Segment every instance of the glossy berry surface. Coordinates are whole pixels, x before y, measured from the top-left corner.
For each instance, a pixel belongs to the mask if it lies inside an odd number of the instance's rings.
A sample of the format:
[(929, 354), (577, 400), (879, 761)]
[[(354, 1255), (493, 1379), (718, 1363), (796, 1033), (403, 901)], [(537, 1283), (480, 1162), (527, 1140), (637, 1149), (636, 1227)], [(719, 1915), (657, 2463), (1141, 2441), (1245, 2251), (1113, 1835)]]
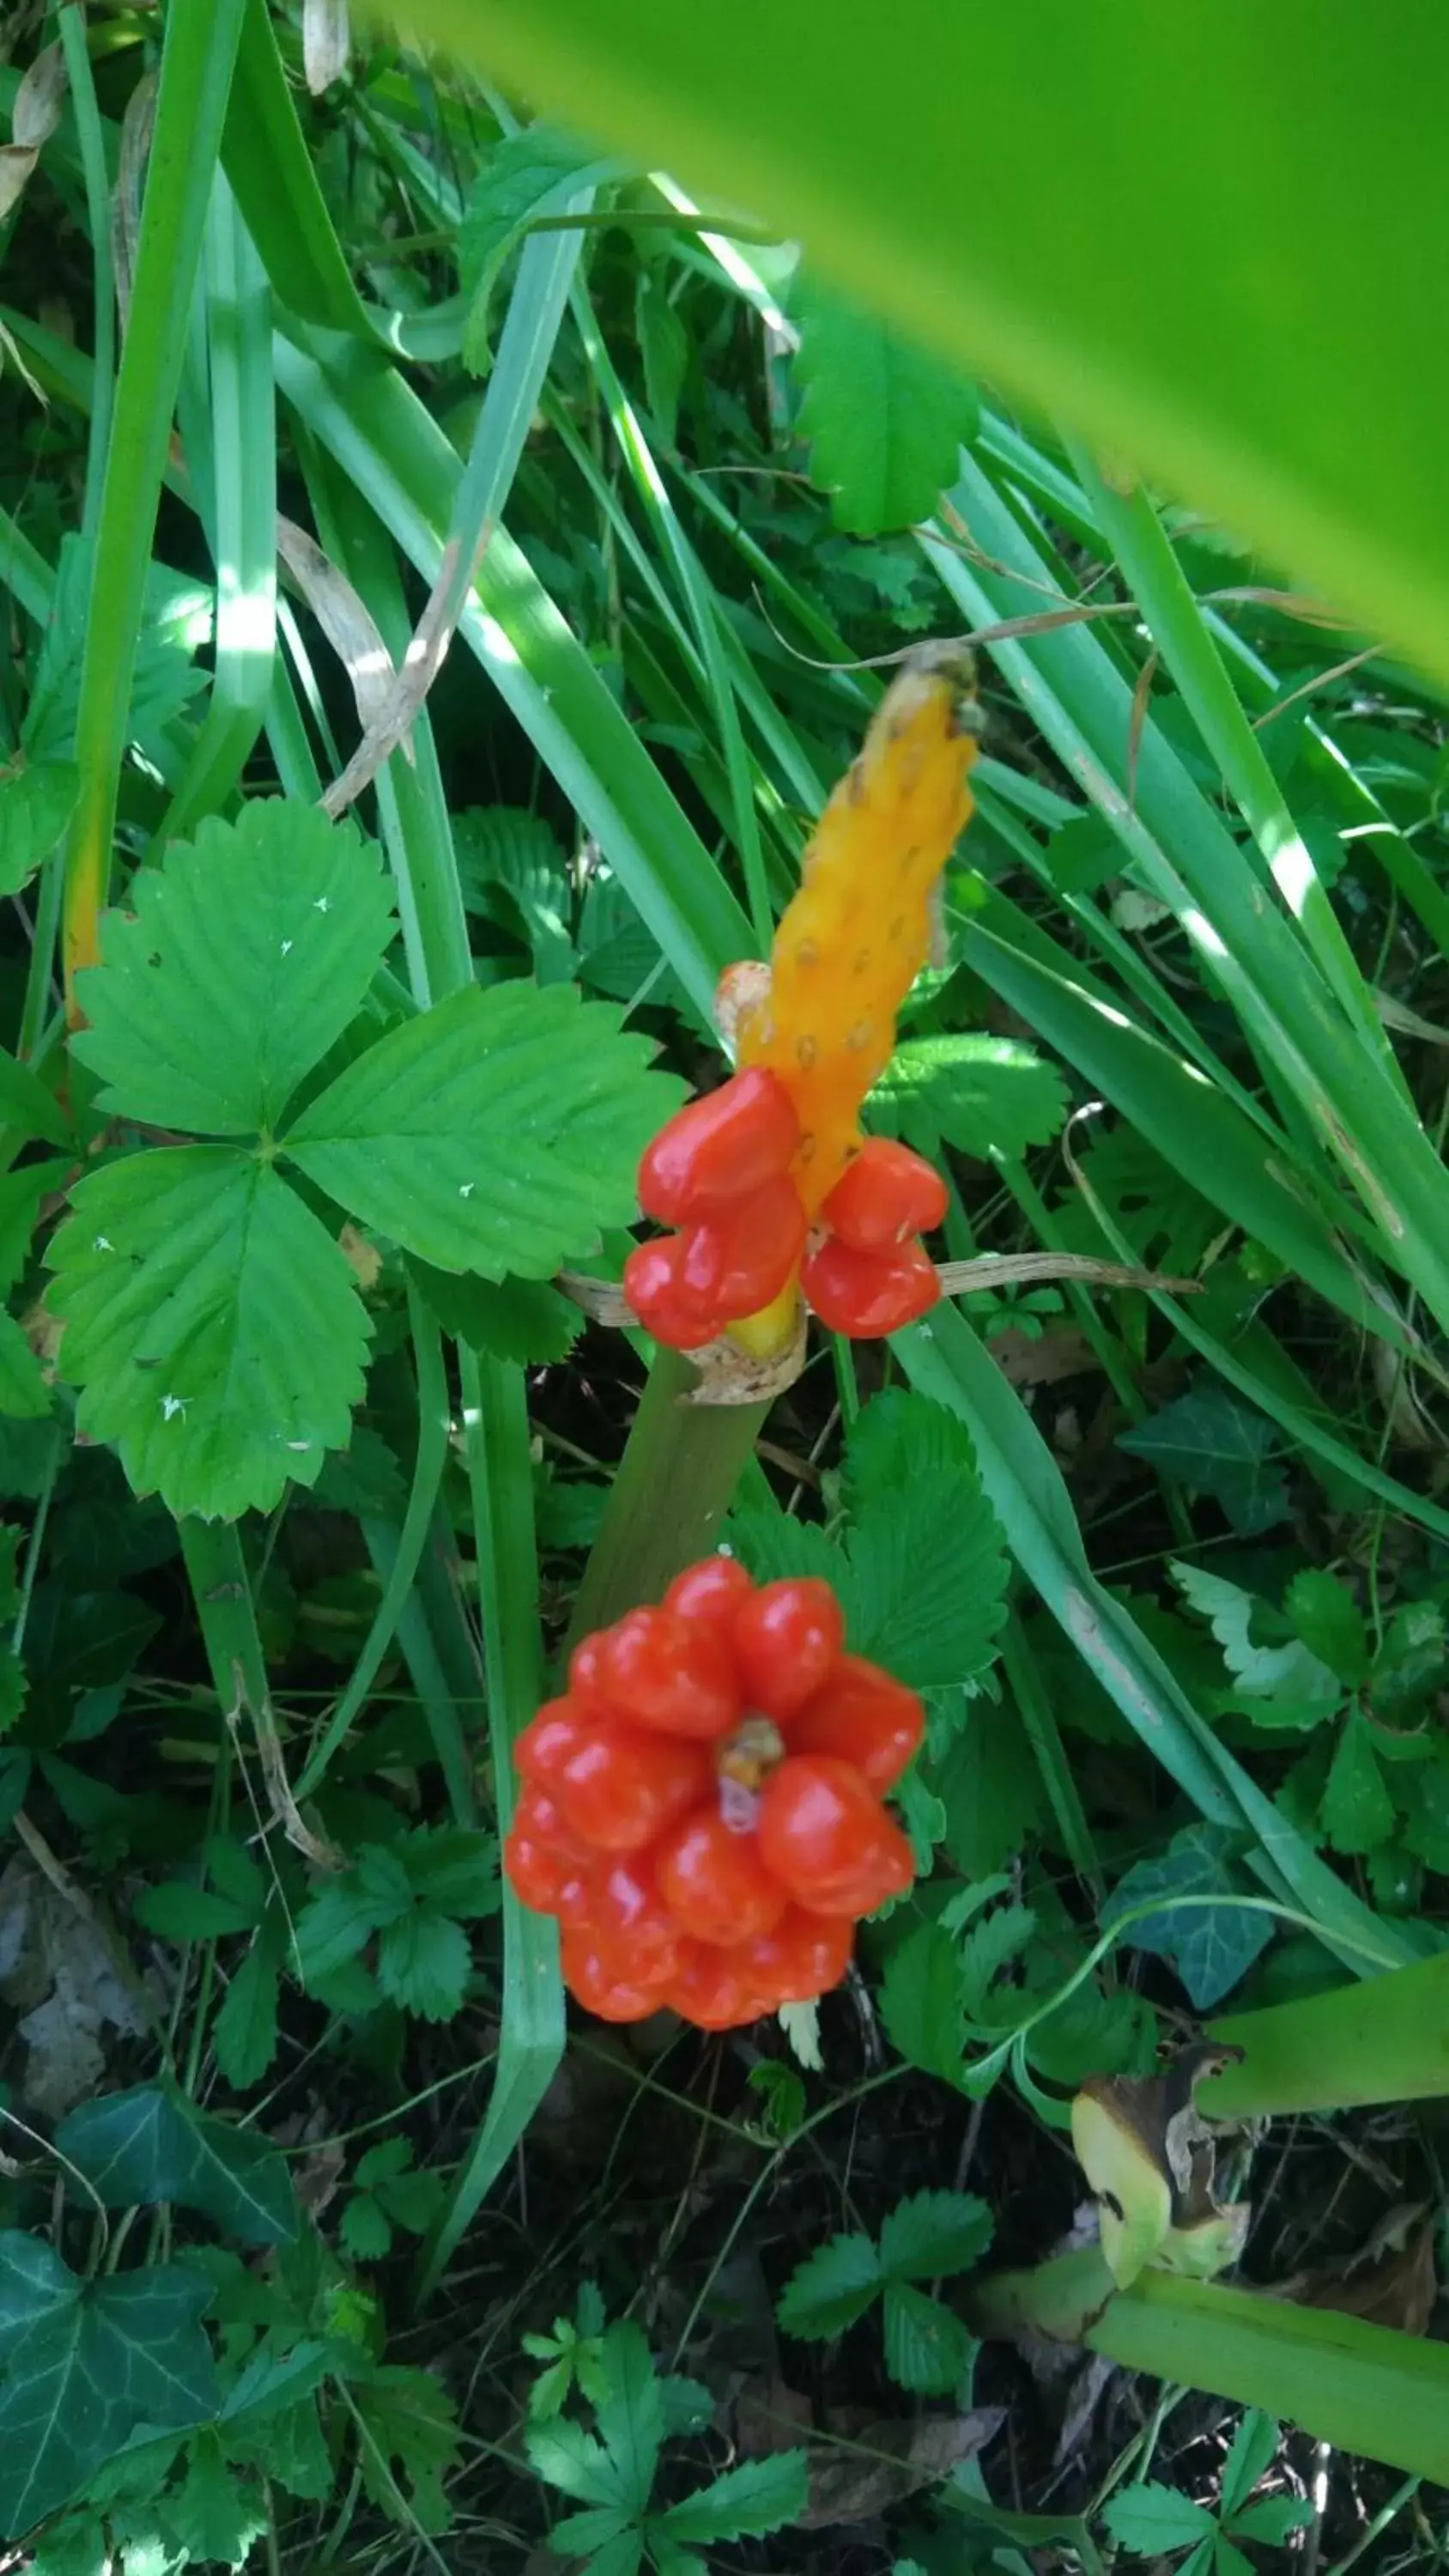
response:
[(738, 1073), (716, 1090), (688, 1104), (657, 1134), (641, 1159), (637, 1195), (643, 1212), (664, 1224), (683, 1224), (747, 1197), (787, 1172), (799, 1140), (799, 1121), (786, 1087), (770, 1072), (759, 1069)]
[(927, 1312), (940, 1298), (940, 1283), (933, 1263), (916, 1241), (881, 1252), (859, 1252), (831, 1236), (806, 1258), (801, 1280), (808, 1303), (826, 1328), (854, 1338), (880, 1338), (896, 1331)]
[(890, 1250), (936, 1228), (943, 1222), (949, 1202), (946, 1184), (934, 1168), (910, 1148), (892, 1139), (868, 1137), (822, 1206), (821, 1218), (833, 1236), (853, 1250), (864, 1252)]
[(564, 1978), (577, 2001), (606, 2020), (631, 2021), (666, 2006), (705, 2030), (725, 2030), (829, 1990), (848, 1968), (855, 1921), (910, 1885), (911, 1847), (881, 1802), (921, 1739), (922, 1711), (914, 1695), (877, 1667), (845, 1651), (843, 1616), (829, 1584), (797, 1576), (757, 1586), (735, 1559), (719, 1555), (682, 1572), (660, 1605), (641, 1607), (583, 1641), (571, 1657), (568, 1692), (541, 1709), (517, 1742), (522, 1785), (503, 1860), (515, 1896), (560, 1921)]

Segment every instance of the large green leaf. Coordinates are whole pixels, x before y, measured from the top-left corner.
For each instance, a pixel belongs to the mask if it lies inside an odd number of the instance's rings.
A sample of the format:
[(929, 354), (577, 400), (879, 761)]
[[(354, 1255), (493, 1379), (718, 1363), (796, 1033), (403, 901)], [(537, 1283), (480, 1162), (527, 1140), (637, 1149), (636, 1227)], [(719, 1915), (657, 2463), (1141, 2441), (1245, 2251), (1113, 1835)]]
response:
[(301, 1076), (324, 1055), (358, 1010), (393, 930), (391, 900), (375, 845), (364, 844), (352, 825), (332, 825), (317, 808), (268, 799), (245, 806), (235, 825), (208, 818), (192, 841), (171, 846), (163, 870), (144, 868), (130, 882), (126, 908), (103, 917), (101, 965), (86, 975), (80, 992), (89, 1027), (75, 1038), (75, 1050), (106, 1082), (101, 1105), (140, 1122), (224, 1137), (273, 1127)]
[(304, 1110), (284, 1139), (285, 1150), (318, 1185), (363, 1220), (441, 1270), (541, 1278), (596, 1247), (603, 1226), (627, 1224), (633, 1213), (635, 1171), (645, 1143), (679, 1103), (678, 1083), (648, 1070), (649, 1040), (620, 1032), (621, 1014), (610, 1005), (582, 1002), (573, 987), (513, 983), (461, 991), (384, 1037)]
[(70, 2113), (57, 2132), (57, 2148), (84, 2175), (106, 2208), (178, 2203), (211, 2217), (227, 2234), (247, 2244), (274, 2245), (295, 2240), (297, 2213), (285, 2160), (260, 2133), (199, 2113), (188, 2100), (157, 2084), (99, 2097)]
[[(773, 220), (853, 291), (966, 366), (990, 374), (1239, 525), (1280, 558), (1449, 676), (1449, 537), (1441, 431), (1446, 360), (1423, 326), (1439, 305), (1438, 251), (1449, 209), (1437, 111), (1449, 77), (1449, 19), (1428, 0), (1410, 0), (1387, 41), (1374, 13), (1325, 21), (1311, 0), (1200, 24), (1145, 0), (944, 11), (932, 0), (906, 0), (885, 20), (743, 1), (724, 20), (657, 0), (493, 0), (418, 0), (411, 21), (557, 113)], [(1342, 172), (1354, 171), (1355, 220), (1343, 220)]]
[(319, 1474), (326, 1449), (346, 1446), (353, 1406), (362, 1394), (367, 1322), (346, 1261), (317, 1218), (269, 1165), (229, 1148), (197, 1146), (140, 1153), (88, 1176), (73, 1193), (71, 1216), (52, 1241), (50, 1307), (63, 1323), (62, 1373), (82, 1390), (77, 1424), (90, 1438), (114, 1441), (136, 1492), (159, 1491), (172, 1512), (228, 1516), (274, 1506), (289, 1478), (309, 1486)]
[(34, 761), (24, 768), (0, 773), (0, 893), (10, 894), (18, 891), (56, 845), (68, 822), (78, 794), (79, 773), (70, 761)]
[(975, 431), (977, 411), (974, 389), (938, 358), (901, 337), (875, 315), (835, 295), (812, 278), (798, 293), (803, 335), (794, 370), (806, 388), (799, 426), (811, 443), (812, 479), (830, 492), (837, 525), (862, 537), (907, 527), (932, 515), (940, 491), (953, 480), (957, 447)]
[(118, 2453), (142, 2424), (153, 2433), (204, 2423), (222, 2402), (210, 2349), (198, 2321), (213, 2292), (206, 2276), (179, 2266), (155, 2266), (83, 2282), (34, 2239), (10, 2230), (0, 2237), (0, 2318), (5, 2319), (0, 2390), (0, 2533), (13, 2540), (78, 2494), (102, 2463)]
[(541, 123), (507, 136), (496, 145), (470, 191), (458, 237), (459, 273), (466, 302), (462, 351), (465, 366), (484, 374), (490, 362), (488, 327), (490, 297), (504, 263), (533, 220), (566, 209), (570, 199), (626, 165), (596, 155), (571, 136)]

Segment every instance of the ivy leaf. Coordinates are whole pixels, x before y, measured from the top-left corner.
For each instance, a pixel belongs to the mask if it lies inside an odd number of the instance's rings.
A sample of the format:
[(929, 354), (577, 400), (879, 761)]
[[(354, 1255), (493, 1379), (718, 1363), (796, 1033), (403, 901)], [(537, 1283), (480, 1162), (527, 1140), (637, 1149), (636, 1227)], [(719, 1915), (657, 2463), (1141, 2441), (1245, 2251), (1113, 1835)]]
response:
[(869, 2310), (882, 2289), (883, 2274), (876, 2246), (863, 2234), (840, 2234), (816, 2249), (794, 2269), (776, 2305), (780, 2330), (801, 2340), (826, 2340), (841, 2335)]
[(881, 2269), (894, 2279), (919, 2281), (951, 2276), (972, 2269), (991, 2245), (995, 2222), (988, 2204), (976, 2195), (948, 2190), (924, 2190), (904, 2198), (885, 2216), (880, 2235)]
[(540, 121), (497, 142), (469, 194), (458, 236), (458, 255), (462, 289), (467, 302), (462, 344), (463, 363), (473, 374), (486, 374), (490, 361), (488, 319), (491, 296), (504, 262), (536, 218), (560, 211), (578, 192), (628, 170), (629, 162), (599, 153), (562, 130)]
[(1302, 1568), (1293, 1579), (1284, 1598), (1284, 1613), (1309, 1652), (1347, 1687), (1356, 1687), (1367, 1679), (1371, 1663), (1364, 1621), (1348, 1587), (1325, 1569)]
[(596, 1247), (603, 1226), (628, 1224), (634, 1214), (636, 1169), (644, 1145), (680, 1101), (678, 1082), (647, 1070), (651, 1041), (621, 1032), (621, 1013), (611, 1005), (582, 1002), (573, 986), (508, 983), (466, 989), (383, 1037), (304, 1110), (285, 1140), (285, 1150), (320, 1188), (369, 1226), (444, 1271), (541, 1279)]
[(910, 2282), (892, 2280), (886, 2287), (883, 2306), (884, 2353), (887, 2371), (898, 2386), (919, 2394), (947, 2395), (957, 2387), (975, 2347), (964, 2320)]
[(1256, 1535), (1290, 1517), (1287, 1485), (1276, 1461), (1280, 1455), (1277, 1430), (1271, 1421), (1239, 1401), (1226, 1387), (1210, 1382), (1165, 1406), (1131, 1432), (1118, 1434), (1117, 1447), (1154, 1465), (1159, 1473), (1216, 1499), (1239, 1535)]
[(32, 760), (25, 766), (0, 773), (0, 897), (16, 894), (53, 850), (67, 826), (79, 795), (80, 772), (70, 760)]
[(376, 1976), (385, 1996), (425, 2020), (441, 2023), (451, 2019), (463, 2008), (471, 1966), (471, 1952), (467, 1937), (460, 1925), (448, 1917), (420, 1907), (381, 1933)]
[(269, 1165), (222, 1146), (145, 1151), (99, 1170), (77, 1184), (70, 1217), (50, 1243), (50, 1311), (64, 1324), (61, 1371), (82, 1390), (77, 1426), (89, 1439), (114, 1441), (135, 1492), (158, 1491), (172, 1513), (227, 1517), (275, 1507), (288, 1481), (315, 1482), (326, 1450), (347, 1445), (353, 1408), (363, 1393), (367, 1321), (346, 1260), (320, 1222)]
[(805, 2509), (808, 2491), (807, 2454), (798, 2448), (756, 2460), (746, 2460), (670, 2508), (652, 2527), (666, 2529), (673, 2541), (692, 2546), (718, 2545), (771, 2532), (798, 2519)]
[(1273, 1937), (1272, 1918), (1236, 1904), (1180, 1906), (1171, 1901), (1184, 1896), (1230, 1898), (1243, 1893), (1230, 1861), (1231, 1837), (1218, 1827), (1200, 1823), (1176, 1834), (1163, 1853), (1139, 1863), (1120, 1880), (1101, 1913), (1103, 1928), (1120, 1920), (1127, 1911), (1160, 1895), (1166, 1900), (1161, 1908), (1131, 1926), (1122, 1936), (1130, 1946), (1168, 1959), (1196, 2009), (1205, 2011), (1231, 1992)]
[(144, 2267), (84, 2284), (52, 2255), (44, 2283), (38, 2283), (14, 2233), (0, 2234), (0, 2315), (11, 2311), (29, 2281), (28, 2324), (4, 2337), (5, 2378), (0, 2383), (0, 2533), (16, 2539), (83, 2490), (100, 2465), (122, 2450), (142, 2423), (152, 2432), (188, 2428), (214, 2417), (222, 2398), (209, 2345), (198, 2321), (213, 2292), (205, 2275), (181, 2266)]
[(1395, 1807), (1382, 1776), (1367, 1723), (1356, 1711), (1349, 1715), (1339, 1739), (1320, 1808), (1321, 1823), (1333, 1849), (1344, 1855), (1364, 1855), (1387, 1843), (1395, 1830)]
[(902, 2057), (925, 2072), (959, 2086), (963, 2066), (965, 2031), (965, 2002), (960, 1958), (956, 1945), (937, 1922), (922, 1923), (893, 1949), (887, 1962), (879, 2000), (881, 2018), (889, 2039)]
[(393, 932), (391, 900), (377, 850), (349, 823), (333, 825), (317, 807), (273, 799), (247, 803), (235, 824), (208, 817), (192, 842), (171, 845), (162, 868), (141, 868), (130, 882), (127, 911), (108, 911), (101, 923), (102, 960), (79, 984), (88, 1026), (73, 1040), (74, 1050), (103, 1079), (100, 1106), (138, 1122), (213, 1136), (243, 1136), (273, 1129), (301, 1077), (323, 1056), (355, 1017)]
[(1024, 1042), (978, 1032), (911, 1039), (901, 1042), (868, 1102), (870, 1124), (881, 1132), (904, 1138), (929, 1159), (938, 1160), (944, 1143), (983, 1161), (992, 1154), (1019, 1161), (1029, 1148), (1049, 1143), (1060, 1131), (1066, 1111), (1065, 1086), (1059, 1073)]
[(268, 2246), (295, 2242), (298, 2218), (286, 2161), (258, 2132), (198, 2113), (187, 2099), (157, 2084), (93, 2099), (68, 2115), (56, 2132), (56, 2147), (77, 2167), (106, 2208), (176, 2203), (207, 2214), (225, 2233), (246, 2244)]
[(830, 492), (837, 526), (866, 537), (912, 525), (933, 513), (941, 490), (956, 480), (958, 447), (975, 434), (979, 409), (973, 387), (951, 367), (902, 338), (879, 319), (811, 278), (800, 282), (796, 300), (802, 340), (793, 365), (805, 392), (798, 426), (812, 446), (811, 475), (818, 487)]

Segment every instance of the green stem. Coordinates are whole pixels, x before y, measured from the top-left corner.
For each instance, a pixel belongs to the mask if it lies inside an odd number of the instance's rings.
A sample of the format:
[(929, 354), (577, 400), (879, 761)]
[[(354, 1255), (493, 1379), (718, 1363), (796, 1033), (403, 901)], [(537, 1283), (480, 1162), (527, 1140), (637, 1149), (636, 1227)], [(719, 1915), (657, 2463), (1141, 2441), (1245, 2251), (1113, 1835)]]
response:
[(58, 28), (78, 136), (91, 236), (95, 340), (92, 408), (88, 439), (82, 526), (85, 537), (93, 537), (97, 528), (110, 441), (115, 371), (116, 309), (110, 229), (110, 193), (103, 134), (88, 47), (85, 11), (62, 5), (57, 12)]
[(107, 455), (76, 724), (76, 754), (82, 786), (65, 848), (65, 944), (67, 991), (74, 1011), (74, 976), (98, 957), (98, 919), (108, 888), (116, 805), (145, 585), (213, 173), (216, 163), (242, 13), (242, 0), (172, 0), (166, 19), (154, 132), (147, 176), (129, 321), (116, 388), (113, 430)]
[(697, 1379), (694, 1370), (683, 1356), (660, 1346), (654, 1359), (576, 1599), (569, 1632), (570, 1643), (632, 1607), (657, 1598), (676, 1573), (709, 1551), (769, 1409), (768, 1402), (737, 1406), (696, 1406), (684, 1400)]

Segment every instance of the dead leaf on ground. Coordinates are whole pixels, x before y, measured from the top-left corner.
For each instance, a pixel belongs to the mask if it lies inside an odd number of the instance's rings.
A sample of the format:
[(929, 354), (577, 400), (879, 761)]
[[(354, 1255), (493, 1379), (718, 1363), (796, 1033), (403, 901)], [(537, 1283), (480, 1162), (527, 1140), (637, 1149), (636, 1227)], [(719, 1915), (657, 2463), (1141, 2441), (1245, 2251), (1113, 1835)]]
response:
[(1391, 2209), (1358, 2252), (1343, 2263), (1304, 2270), (1273, 2286), (1269, 2295), (1300, 2305), (1347, 2315), (1368, 2323), (1423, 2337), (1427, 2332), (1438, 2297), (1434, 2218), (1423, 2203), (1406, 2203)]
[(991, 1336), (987, 1346), (990, 1356), (1011, 1385), (1047, 1385), (1100, 1368), (1099, 1362), (1085, 1333), (1074, 1325), (1049, 1328), (1037, 1336), (1012, 1325)]
[(810, 2529), (872, 2520), (928, 2485), (936, 2484), (986, 2446), (1005, 2422), (1004, 2408), (980, 2408), (956, 2416), (927, 2418), (915, 2425), (893, 2421), (866, 2423), (855, 2437), (852, 2450), (813, 2449), (809, 2466), (809, 2494), (805, 2511), (798, 2518), (798, 2527)]
[(28, 2053), (19, 2089), (23, 2106), (47, 2119), (58, 2119), (95, 2090), (108, 2069), (101, 2034), (109, 2029), (119, 2037), (139, 2036), (146, 2028), (144, 2014), (120, 1981), (98, 1928), (25, 1860), (17, 1855), (0, 1875), (0, 2000), (21, 2016), (17, 2028)]

